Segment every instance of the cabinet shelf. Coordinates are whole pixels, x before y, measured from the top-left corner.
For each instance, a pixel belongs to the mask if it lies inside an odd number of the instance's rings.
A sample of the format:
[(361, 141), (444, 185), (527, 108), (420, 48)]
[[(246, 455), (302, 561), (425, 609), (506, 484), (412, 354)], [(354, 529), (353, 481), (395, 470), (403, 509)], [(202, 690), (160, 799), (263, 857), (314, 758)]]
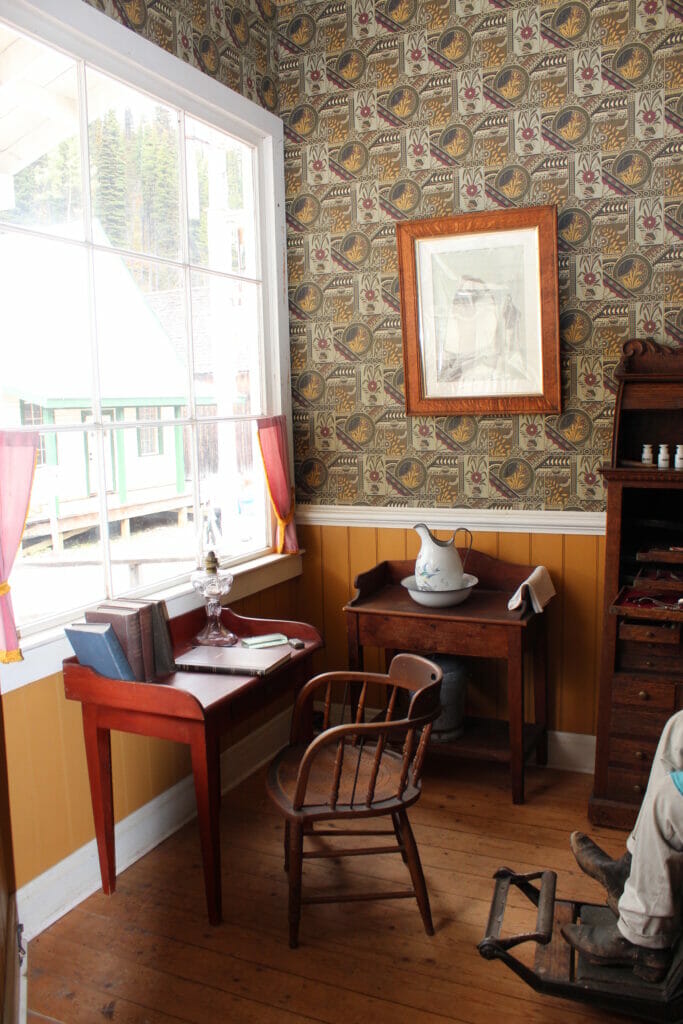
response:
[(683, 587), (679, 588), (679, 593), (667, 591), (644, 591), (635, 587), (623, 587), (618, 593), (609, 608), (610, 613), (617, 616), (655, 621), (683, 622), (683, 607), (678, 605), (678, 597), (683, 601)]
[(678, 546), (664, 549), (660, 548), (652, 548), (636, 552), (636, 561), (643, 563), (652, 563), (668, 565), (683, 565), (683, 548)]
[(677, 573), (667, 568), (655, 567), (647, 566), (639, 570), (634, 580), (634, 586), (644, 590), (676, 591), (680, 592), (683, 588), (683, 571)]

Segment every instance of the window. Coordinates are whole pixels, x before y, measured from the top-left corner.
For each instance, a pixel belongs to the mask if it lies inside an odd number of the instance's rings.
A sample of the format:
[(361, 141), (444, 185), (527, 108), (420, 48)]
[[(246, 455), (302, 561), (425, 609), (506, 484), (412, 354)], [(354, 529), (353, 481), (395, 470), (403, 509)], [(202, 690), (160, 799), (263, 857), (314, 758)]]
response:
[[(140, 427), (137, 432), (138, 456), (157, 456), (163, 454), (163, 431), (158, 427)], [(159, 421), (161, 413), (160, 408), (156, 406), (146, 406), (138, 408), (136, 418), (140, 421)]]
[[(38, 405), (20, 400), (20, 409), (21, 423), (30, 426), (36, 427), (41, 426), (44, 422), (43, 409)], [(46, 454), (45, 435), (39, 434), (38, 448), (36, 454), (36, 466), (44, 465), (46, 461)]]
[[(12, 576), (13, 604), (22, 633), (71, 617), (75, 611), (106, 596), (149, 592), (184, 580), (211, 546), (226, 564), (270, 550), (271, 520), (255, 431), (257, 417), (285, 410), (282, 299), (276, 292), (281, 261), (266, 240), (280, 226), (272, 157), (280, 123), (256, 107), (253, 118), (243, 116), (247, 101), (214, 82), (142, 40), (151, 63), (165, 68), (145, 82), (147, 60), (132, 63), (94, 41), (91, 54), (65, 51), (63, 22), (51, 44), (49, 4), (40, 23), (0, 24), (0, 75), (6, 99), (0, 111), (0, 266), (4, 299), (0, 312), (0, 331), (10, 341), (0, 383), (0, 427), (40, 430), (41, 445), (26, 530)], [(76, 0), (64, 0), (63, 21), (93, 25), (111, 21)], [(102, 27), (105, 35), (123, 30), (114, 24)], [(237, 104), (239, 120), (226, 111)]]

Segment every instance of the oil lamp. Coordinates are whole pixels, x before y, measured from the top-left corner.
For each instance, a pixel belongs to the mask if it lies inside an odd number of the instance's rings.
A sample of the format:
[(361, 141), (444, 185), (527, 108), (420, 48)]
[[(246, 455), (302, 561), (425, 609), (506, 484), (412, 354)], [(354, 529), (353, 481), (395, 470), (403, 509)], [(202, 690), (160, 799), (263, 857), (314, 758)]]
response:
[(233, 575), (227, 570), (219, 569), (216, 553), (212, 549), (206, 556), (205, 567), (192, 573), (190, 578), (193, 588), (204, 598), (207, 621), (206, 625), (195, 638), (195, 643), (202, 645), (230, 646), (238, 642), (235, 634), (225, 628), (221, 621), (221, 597), (229, 593), (233, 583)]

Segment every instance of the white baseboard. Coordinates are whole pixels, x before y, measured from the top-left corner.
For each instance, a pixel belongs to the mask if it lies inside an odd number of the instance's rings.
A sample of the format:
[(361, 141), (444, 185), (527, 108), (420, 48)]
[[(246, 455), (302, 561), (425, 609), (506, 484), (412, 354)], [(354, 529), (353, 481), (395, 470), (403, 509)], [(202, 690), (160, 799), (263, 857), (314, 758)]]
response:
[(592, 735), (555, 731), (550, 731), (548, 735), (548, 767), (589, 774), (593, 774), (595, 763), (596, 737)]
[[(17, 893), (18, 919), (23, 923), (25, 940), (29, 941), (101, 886), (96, 844), (93, 840), (21, 888)], [(193, 779), (189, 776), (116, 824), (115, 830), (117, 870), (121, 872), (196, 815)], [(221, 759), (221, 772), (224, 791), (234, 787), (267, 761), (288, 741), (290, 710), (285, 710), (224, 752)], [(549, 767), (587, 773), (593, 773), (595, 752), (595, 737), (565, 732), (549, 732)]]
[[(24, 924), (24, 939), (28, 942), (64, 914), (102, 886), (96, 844), (94, 839), (19, 889), (16, 895), (19, 920)], [(117, 872), (122, 871), (182, 826), (197, 814), (192, 776), (188, 776), (115, 825), (116, 860)], [(223, 792), (234, 787), (265, 763), (288, 741), (291, 711), (285, 710), (225, 751), (221, 757), (221, 775)]]

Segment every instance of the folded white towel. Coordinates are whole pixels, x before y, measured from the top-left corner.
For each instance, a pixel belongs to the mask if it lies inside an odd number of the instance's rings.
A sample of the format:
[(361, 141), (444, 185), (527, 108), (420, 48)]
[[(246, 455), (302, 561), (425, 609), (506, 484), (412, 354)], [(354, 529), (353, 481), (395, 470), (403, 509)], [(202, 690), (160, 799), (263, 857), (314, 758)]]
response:
[(508, 610), (514, 610), (522, 606), (528, 594), (534, 612), (539, 613), (556, 593), (550, 576), (545, 566), (538, 566), (519, 587), (508, 601)]

